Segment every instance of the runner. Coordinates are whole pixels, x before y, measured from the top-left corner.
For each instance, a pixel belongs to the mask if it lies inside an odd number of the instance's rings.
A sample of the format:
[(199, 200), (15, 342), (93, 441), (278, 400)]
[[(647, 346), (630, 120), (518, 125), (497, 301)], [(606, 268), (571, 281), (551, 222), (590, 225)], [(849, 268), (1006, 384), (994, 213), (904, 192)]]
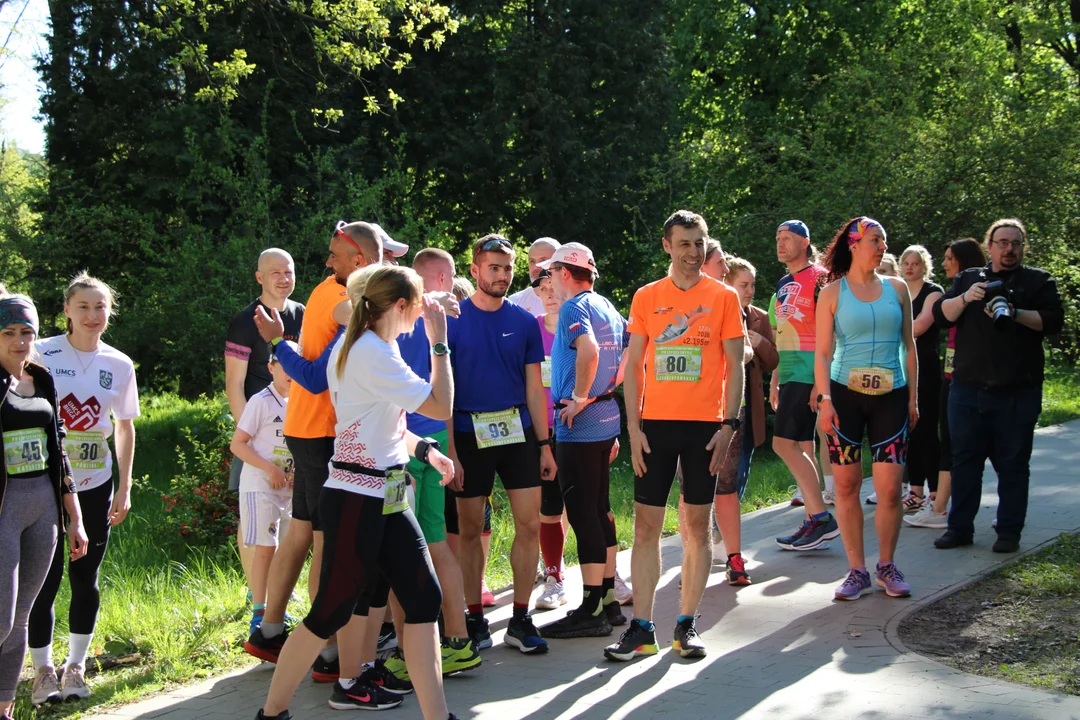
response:
[(548, 644), (540, 637), (528, 612), (538, 558), (539, 513), (541, 500), (540, 482), (555, 477), (556, 467), (548, 431), (541, 367), (544, 356), (540, 329), (534, 316), (503, 299), (513, 277), (514, 252), (510, 241), (498, 235), (486, 235), (474, 244), (471, 271), (479, 290), (461, 305), (461, 317), (448, 323), (457, 395), (450, 448), (462, 490), (458, 493), (459, 551), (469, 615), (470, 635), (481, 649), (491, 641), (481, 602), (483, 555), (481, 543), (485, 503), (493, 488), (495, 473), (500, 475), (514, 516), (515, 534), (510, 558), (514, 577), (513, 615), (506, 630), (505, 643), (525, 653), (546, 653)]
[(538, 317), (546, 313), (542, 301), (536, 292), (534, 284), (540, 272), (540, 263), (549, 260), (560, 246), (559, 242), (553, 238), (547, 237), (542, 237), (533, 242), (528, 252), (528, 272), (530, 285), (507, 298), (508, 301), (523, 308), (533, 315)]
[(625, 392), (635, 487), (635, 538), (632, 557), (635, 618), (619, 642), (604, 649), (607, 658), (624, 661), (658, 652), (652, 619), (656, 585), (661, 573), (659, 544), (667, 501), (677, 465), (681, 465), (689, 537), (683, 555), (681, 613), (677, 619), (673, 647), (683, 657), (703, 658), (706, 652), (695, 626), (695, 616), (703, 594), (711, 561), (711, 511), (717, 475), (734, 431), (739, 428), (738, 413), (743, 391), (743, 328), (736, 291), (701, 273), (709, 234), (703, 217), (680, 209), (664, 223), (663, 247), (674, 263), (671, 276), (645, 286), (634, 293), (629, 324), (630, 339)]
[[(289, 532), (276, 551), (269, 571), (266, 607), (262, 624), (249, 637), (244, 650), (265, 661), (275, 662), (287, 636), (284, 625), (285, 609), (310, 548), (312, 552), (312, 568), (322, 567), (322, 535), (319, 517), (319, 496), (327, 477), (330, 458), (333, 452), (335, 416), (328, 392), (310, 393), (299, 381), (301, 371), (293, 371), (285, 361), (283, 352), (282, 361), (287, 372), (297, 383), (291, 388), (289, 409), (284, 426), (285, 440), (294, 462), (292, 519)], [(345, 285), (350, 274), (356, 269), (380, 262), (382, 254), (379, 236), (369, 224), (339, 222), (330, 241), (330, 254), (325, 266), (333, 272), (313, 290), (305, 311), (300, 347), (304, 360), (314, 360), (330, 345), (350, 311)], [(340, 674), (336, 646), (328, 646), (320, 655), (314, 671), (322, 681), (332, 681)], [(315, 598), (321, 573), (311, 571), (308, 584), (309, 596)], [(266, 312), (256, 307), (257, 318), (265, 318)], [(282, 342), (279, 335), (274, 343)]]
[(777, 257), (790, 271), (778, 283), (770, 320), (775, 320), (779, 364), (771, 381), (778, 399), (774, 428), (773, 449), (784, 461), (796, 482), (808, 517), (792, 535), (775, 538), (782, 549), (801, 551), (821, 548), (841, 533), (836, 521), (826, 509), (814, 457), (815, 413), (813, 406), (815, 317), (818, 295), (828, 271), (814, 262), (815, 252), (810, 242), (810, 231), (802, 221), (791, 220), (779, 225), (776, 234)]
[[(952, 465), (951, 440), (948, 424), (948, 404), (951, 382), (956, 330), (955, 326), (949, 329), (944, 360), (938, 410), (938, 419), (940, 442), (940, 454), (937, 481), (937, 492), (932, 501), (924, 504), (918, 513), (903, 518), (906, 525), (939, 529), (947, 529), (947, 513), (951, 491), (951, 469)], [(982, 267), (988, 262), (980, 243), (973, 238), (964, 238), (948, 244), (944, 249), (942, 266), (948, 280), (952, 280), (962, 271), (972, 267)]]
[(910, 430), (908, 448), (908, 457), (904, 472), (904, 482), (911, 488), (902, 499), (904, 514), (918, 513), (927, 502), (925, 486), (929, 486), (930, 497), (935, 496), (937, 488), (937, 474), (940, 461), (940, 445), (938, 435), (938, 408), (940, 403), (941, 367), (939, 356), (940, 329), (935, 323), (932, 310), (934, 303), (944, 294), (944, 289), (930, 280), (933, 266), (929, 252), (922, 245), (912, 245), (905, 249), (900, 257), (901, 270), (911, 298), (913, 318), (913, 333), (916, 339), (919, 375), (919, 399), (920, 422)]
[[(420, 529), (406, 499), (405, 464), (411, 454), (439, 469), (445, 482), (453, 476), (453, 464), (434, 447), (404, 429), (406, 410), (446, 419), (452, 415), (453, 387), (449, 364), (444, 310), (436, 301), (423, 299), (422, 279), (408, 268), (381, 267), (350, 277), (350, 286), (366, 283), (352, 314), (345, 337), (336, 347), (328, 367), (329, 392), (339, 418), (330, 475), (319, 503), (326, 534), (326, 559), (321, 570), (320, 589), (307, 616), (283, 647), (266, 702), (256, 718), (289, 719), (287, 705), (327, 638), (340, 631), (343, 635), (356, 612), (363, 611), (379, 585), (388, 584), (404, 605), (406, 628), (403, 640), (424, 718), (431, 720), (450, 718), (442, 690), (436, 622), (442, 597)], [(427, 383), (411, 372), (398, 353), (396, 337), (412, 330), (422, 311), (433, 351), (432, 384)], [(329, 704), (336, 709), (383, 709), (401, 704), (401, 700), (376, 704), (372, 688), (353, 679), (338, 680)]]
[[(295, 267), (290, 253), (277, 248), (269, 248), (260, 253), (255, 278), (262, 289), (260, 296), (235, 316), (228, 329), (225, 348), (225, 375), (226, 393), (233, 421), (239, 421), (248, 400), (273, 382), (268, 369), (270, 352), (268, 345), (260, 339), (254, 320), (256, 308), (277, 309), (285, 324), (284, 338), (294, 342), (298, 340), (303, 320), (304, 306), (288, 299), (295, 288)], [(237, 544), (245, 577), (249, 578), (255, 549), (244, 544), (238, 527)], [(238, 491), (243, 464), (242, 460), (234, 458), (231, 466), (229, 486), (230, 491)]]
[(370, 223), (370, 226), (375, 229), (380, 238), (382, 245), (382, 264), (391, 265), (398, 265), (398, 259), (404, 256), (408, 252), (409, 246), (393, 239), (386, 232), (379, 224), (374, 223)]
[(875, 521), (880, 548), (875, 581), (890, 597), (910, 596), (910, 587), (892, 560), (901, 524), (901, 486), (909, 432), (918, 419), (917, 398), (917, 355), (912, 329), (911, 300), (903, 280), (878, 275), (876, 270), (887, 247), (885, 230), (877, 221), (864, 216), (849, 220), (836, 235), (824, 259), (831, 282), (822, 290), (817, 308), (816, 386), (829, 391), (817, 394), (818, 423), (827, 436), (837, 491), (837, 511), (845, 550), (851, 567), (846, 579), (834, 592), (837, 600), (854, 600), (873, 590), (866, 566), (863, 539), (863, 511), (858, 497), (863, 481), (861, 455), (864, 434), (868, 435), (872, 453), (873, 480), (878, 499)]
[(61, 544), (65, 510), (69, 523), (67, 529), (70, 561), (77, 561), (87, 553), (88, 541), (67, 455), (63, 449), (65, 431), (60, 414), (56, 389), (49, 369), (31, 361), (39, 326), (36, 308), (28, 296), (0, 294), (0, 389), (0, 435), (3, 439), (4, 463), (0, 470), (0, 605), (5, 611), (0, 617), (0, 717), (10, 718), (27, 645), (27, 622), (31, 609), (53, 561), (56, 544)]
[(580, 243), (569, 243), (558, 249), (551, 259), (540, 264), (551, 276), (549, 281), (561, 305), (551, 359), (551, 392), (557, 412), (556, 432), (558, 465), (561, 469), (558, 481), (570, 523), (576, 534), (584, 588), (583, 604), (562, 619), (543, 627), (543, 637), (562, 638), (611, 635), (613, 626), (626, 624), (614, 591), (615, 560), (618, 547), (614, 526), (609, 517), (609, 465), (621, 422), (620, 411), (614, 396), (622, 354), (628, 340), (625, 322), (608, 300), (592, 290), (598, 275), (592, 251)]
[[(59, 413), (68, 434), (63, 444), (69, 458), (88, 539), (87, 556), (67, 569), (71, 595), (68, 614), (69, 650), (59, 687), (52, 660), (55, 600), (61, 584), (67, 552), (60, 546), (29, 617), (29, 648), (35, 670), (32, 703), (88, 697), (90, 693), (85, 681), (85, 661), (91, 644), (100, 604), (98, 573), (108, 545), (111, 527), (123, 522), (131, 508), (131, 480), (135, 434), (133, 421), (140, 413), (134, 366), (129, 357), (101, 341), (114, 307), (114, 294), (107, 284), (83, 273), (72, 279), (64, 293), (64, 311), (67, 318), (67, 333), (38, 342), (36, 347), (43, 363), (52, 371), (59, 403)], [(114, 496), (112, 480), (113, 458), (107, 441), (115, 429), (119, 482)]]

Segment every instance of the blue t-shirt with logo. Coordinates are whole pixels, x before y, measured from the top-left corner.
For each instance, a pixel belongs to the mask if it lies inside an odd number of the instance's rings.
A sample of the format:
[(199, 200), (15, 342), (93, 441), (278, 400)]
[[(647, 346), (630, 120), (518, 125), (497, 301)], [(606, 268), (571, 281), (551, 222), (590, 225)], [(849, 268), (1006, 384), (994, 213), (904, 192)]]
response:
[(498, 411), (520, 406), (523, 429), (531, 426), (531, 418), (526, 405), (525, 365), (540, 364), (545, 357), (542, 339), (536, 318), (527, 311), (509, 302), (504, 302), (498, 311), (489, 312), (478, 309), (469, 298), (460, 303), (460, 317), (448, 319), (448, 343), (451, 349), (451, 361), (454, 373), (455, 393), (454, 430), (468, 433), (474, 430), (470, 413)]
[[(599, 360), (595, 377), (588, 393), (588, 397), (596, 397), (614, 391), (621, 356), (629, 341), (626, 322), (607, 299), (590, 290), (567, 300), (561, 307), (555, 341), (552, 350), (552, 397), (563, 403), (572, 397), (575, 385), (577, 351), (572, 345), (580, 337), (587, 334), (592, 336), (599, 347)], [(556, 441), (561, 442), (596, 442), (618, 437), (620, 430), (620, 411), (616, 401), (612, 399), (588, 404), (575, 418), (571, 429), (556, 418)]]
[[(431, 364), (430, 346), (425, 330), (423, 316), (417, 320), (411, 334), (402, 334), (396, 339), (401, 357), (414, 373), (426, 381), (430, 382)], [(421, 438), (446, 430), (445, 421), (434, 420), (418, 413), (408, 413), (406, 420), (408, 430)]]

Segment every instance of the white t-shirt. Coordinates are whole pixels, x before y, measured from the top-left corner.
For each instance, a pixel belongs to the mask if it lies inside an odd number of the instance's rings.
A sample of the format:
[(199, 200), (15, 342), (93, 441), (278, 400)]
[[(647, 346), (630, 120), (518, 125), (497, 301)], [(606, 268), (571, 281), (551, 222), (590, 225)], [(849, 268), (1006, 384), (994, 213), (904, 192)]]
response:
[(93, 489), (111, 481), (113, 464), (112, 454), (107, 441), (113, 432), (112, 418), (119, 420), (133, 419), (141, 415), (133, 362), (127, 355), (102, 342), (96, 351), (88, 353), (75, 350), (65, 334), (37, 341), (35, 347), (42, 362), (53, 375), (57, 391), (60, 414), (67, 431), (65, 446), (72, 469), (77, 491)]
[[(252, 396), (248, 402), (236, 427), (251, 435), (250, 445), (260, 457), (277, 465), (287, 472), (291, 469), (293, 461), (285, 442), (283, 430), (288, 398), (280, 396), (272, 384), (266, 388)], [(242, 467), (239, 488), (239, 492), (280, 492), (269, 484), (267, 472), (246, 463)]]
[[(330, 396), (336, 412), (336, 433), (333, 460), (350, 463), (381, 470), (394, 466), (405, 465), (409, 459), (405, 438), (407, 412), (415, 412), (430, 395), (431, 386), (408, 367), (401, 357), (396, 341), (387, 343), (369, 329), (351, 347), (342, 379), (337, 378), (336, 366), (342, 343), (338, 342), (332, 352), (327, 370)], [(385, 491), (385, 478), (366, 476), (334, 469), (331, 464), (328, 479), (324, 486), (382, 498)]]
[(545, 314), (543, 302), (537, 295), (531, 286), (511, 295), (507, 298), (510, 302), (526, 310), (537, 317)]

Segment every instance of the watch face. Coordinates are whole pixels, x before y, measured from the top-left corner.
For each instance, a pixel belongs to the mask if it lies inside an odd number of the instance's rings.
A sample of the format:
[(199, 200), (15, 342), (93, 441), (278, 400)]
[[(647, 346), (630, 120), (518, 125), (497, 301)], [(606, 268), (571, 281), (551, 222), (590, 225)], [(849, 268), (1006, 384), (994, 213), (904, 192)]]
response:
[(432, 348), (432, 352), (437, 355), (444, 355), (448, 353), (449, 349), (446, 344), (441, 342), (437, 342)]

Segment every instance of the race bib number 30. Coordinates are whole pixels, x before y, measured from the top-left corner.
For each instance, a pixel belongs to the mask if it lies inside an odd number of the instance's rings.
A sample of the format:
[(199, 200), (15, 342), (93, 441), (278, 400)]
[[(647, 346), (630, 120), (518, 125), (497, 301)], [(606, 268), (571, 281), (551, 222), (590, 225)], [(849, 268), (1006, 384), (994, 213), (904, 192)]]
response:
[(657, 345), (654, 349), (653, 363), (654, 369), (654, 376), (657, 381), (683, 381), (698, 382), (701, 376), (702, 364), (702, 348), (695, 346), (669, 346)]
[(32, 428), (28, 429), (4, 432), (3, 436), (6, 471), (9, 475), (33, 472), (41, 472), (47, 470), (48, 452), (46, 448), (46, 434), (44, 428)]
[(477, 441), (477, 447), (481, 449), (525, 442), (524, 434), (520, 412), (516, 407), (507, 410), (473, 414), (472, 418)]
[(80, 470), (105, 470), (109, 448), (103, 433), (99, 431), (82, 432), (78, 431), (69, 431), (65, 439), (64, 445), (72, 468)]
[(387, 471), (384, 500), (383, 514), (386, 515), (403, 512), (408, 508), (408, 504), (406, 474), (404, 470), (397, 470)]
[(892, 391), (894, 386), (894, 371), (882, 368), (870, 367), (868, 368), (852, 368), (849, 373), (848, 388), (859, 393), (869, 395), (883, 395)]

